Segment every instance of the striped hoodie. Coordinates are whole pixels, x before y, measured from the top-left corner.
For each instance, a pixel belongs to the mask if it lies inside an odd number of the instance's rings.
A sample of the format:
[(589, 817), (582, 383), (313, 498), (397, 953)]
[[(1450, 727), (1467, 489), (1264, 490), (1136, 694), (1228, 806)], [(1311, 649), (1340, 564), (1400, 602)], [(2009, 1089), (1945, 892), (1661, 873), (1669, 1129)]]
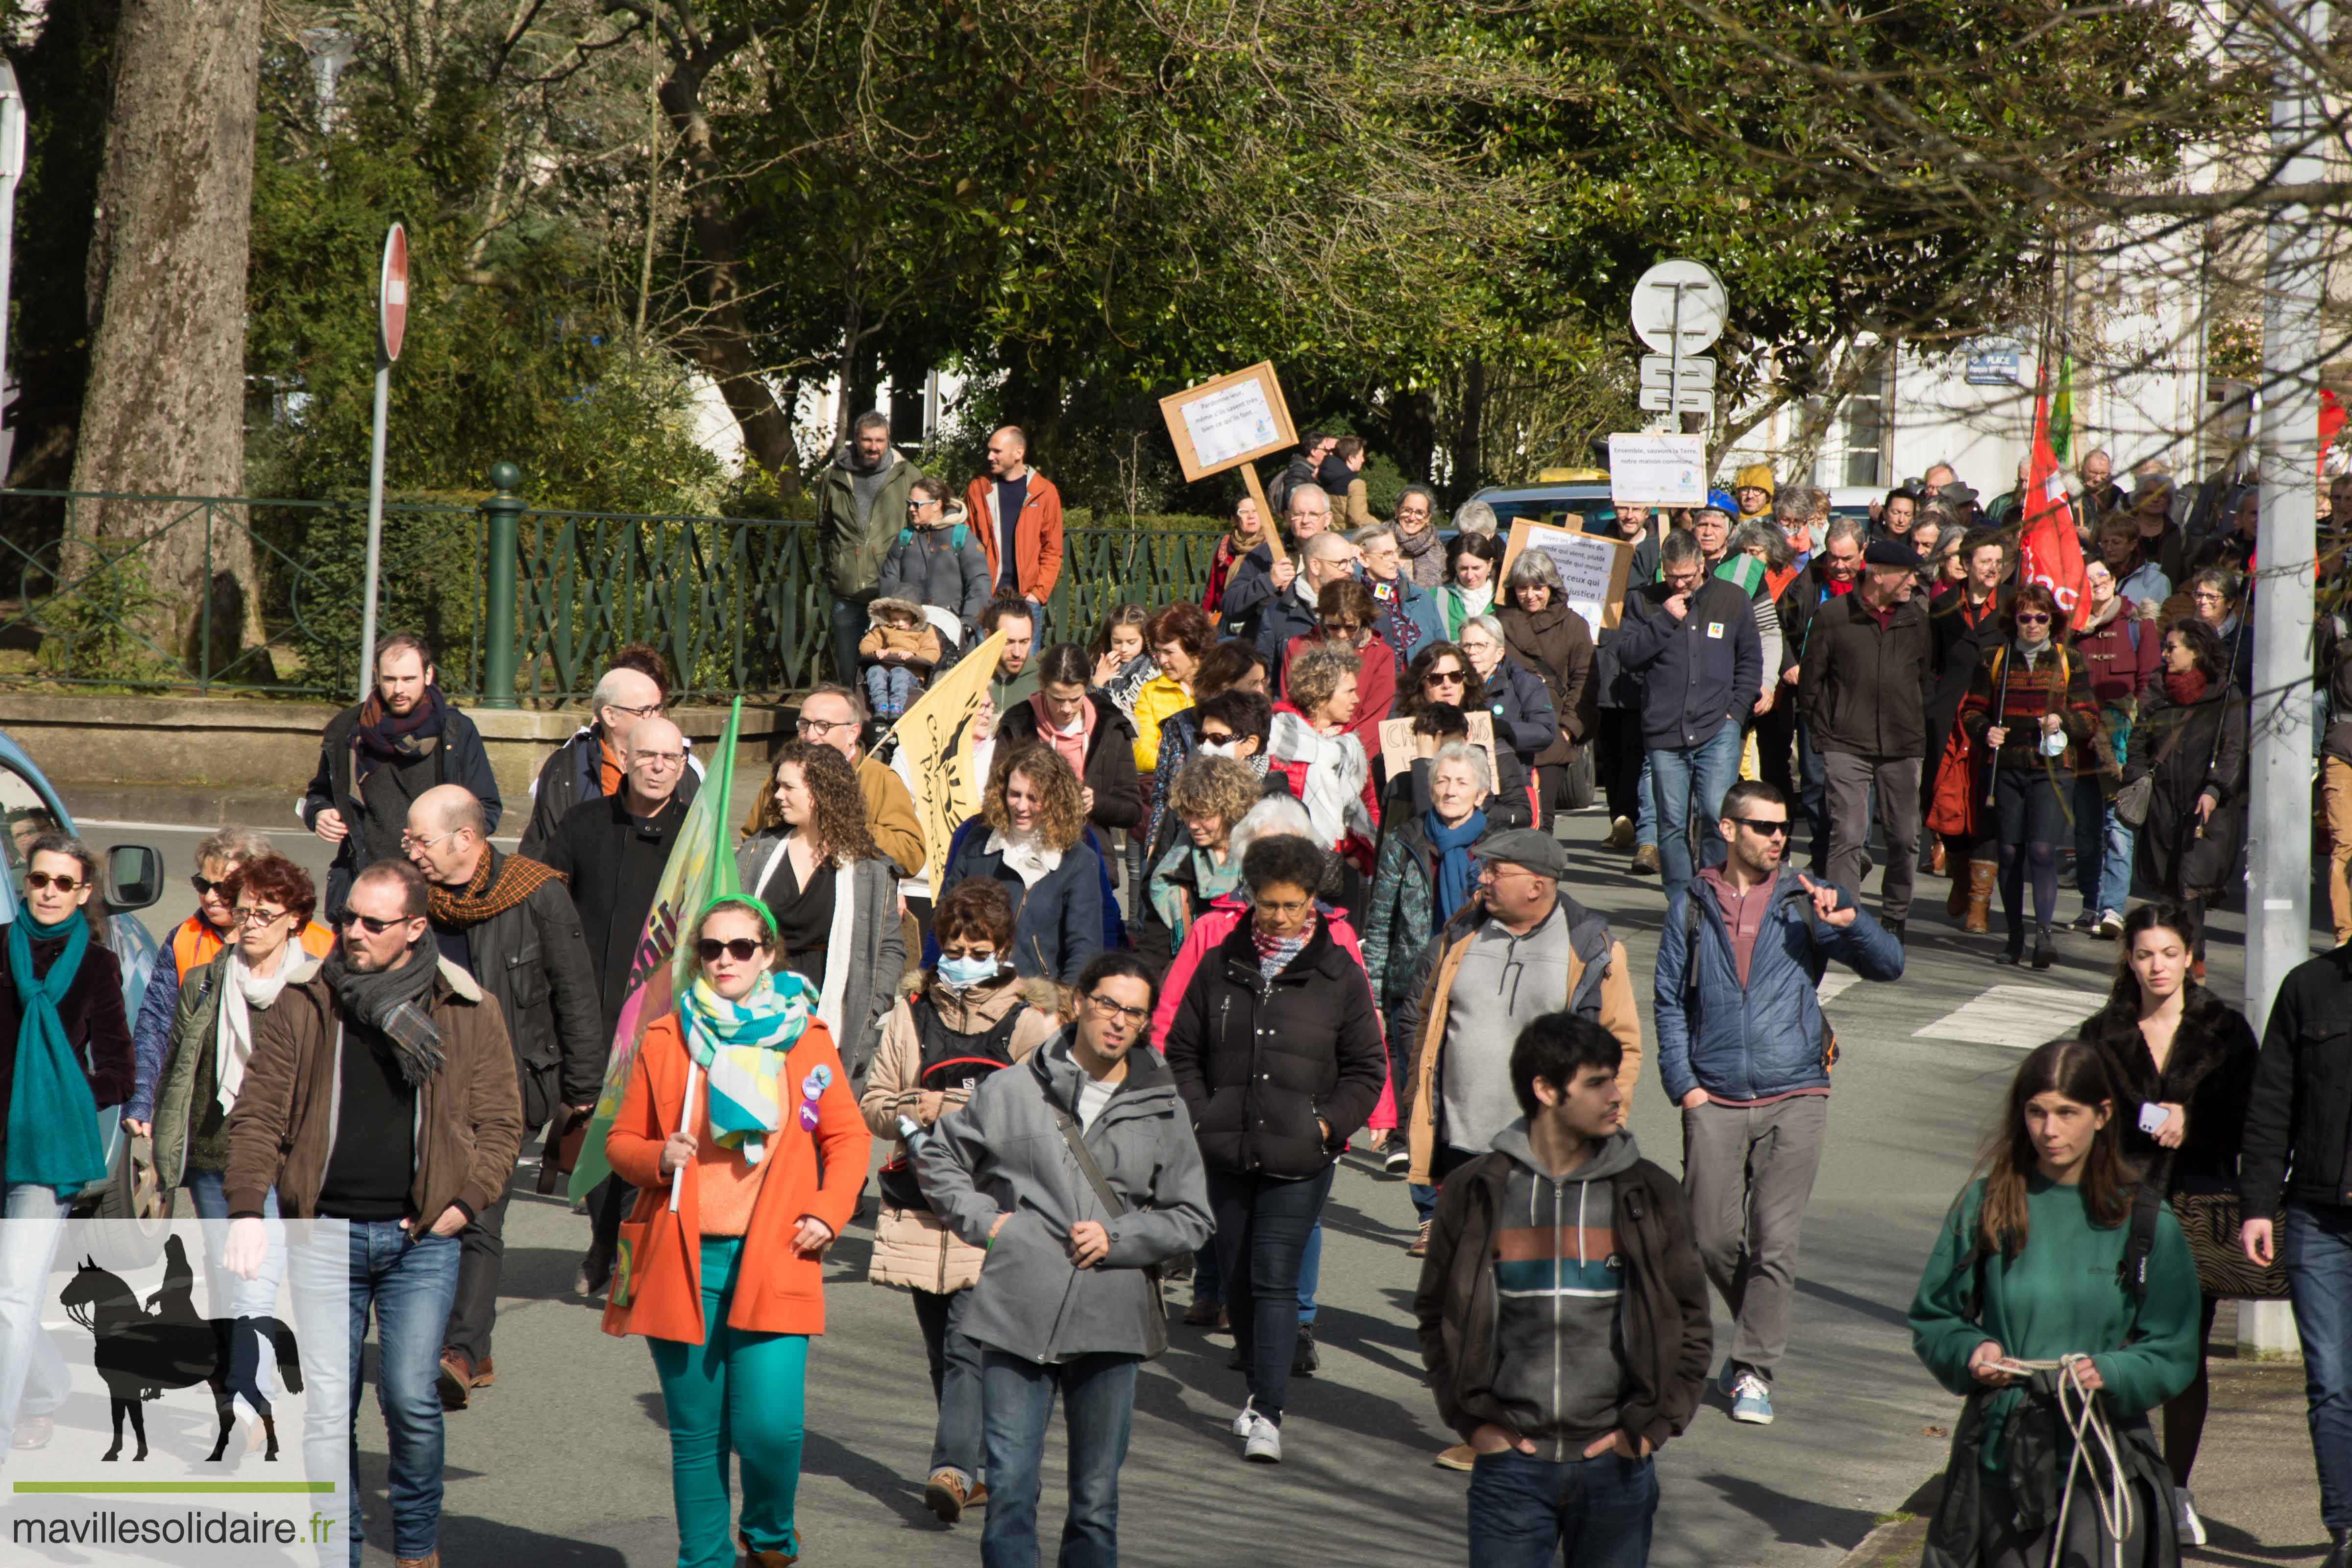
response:
[(1537, 1442), (1539, 1455), (1552, 1460), (1581, 1458), (1583, 1445), (1614, 1431), (1630, 1385), (1620, 1315), (1625, 1268), (1617, 1241), (1612, 1180), (1641, 1158), (1631, 1132), (1620, 1131), (1570, 1176), (1556, 1180), (1538, 1165), (1523, 1118), (1496, 1134), (1491, 1146), (1512, 1160), (1494, 1237), (1496, 1363), (1492, 1387), (1516, 1432)]

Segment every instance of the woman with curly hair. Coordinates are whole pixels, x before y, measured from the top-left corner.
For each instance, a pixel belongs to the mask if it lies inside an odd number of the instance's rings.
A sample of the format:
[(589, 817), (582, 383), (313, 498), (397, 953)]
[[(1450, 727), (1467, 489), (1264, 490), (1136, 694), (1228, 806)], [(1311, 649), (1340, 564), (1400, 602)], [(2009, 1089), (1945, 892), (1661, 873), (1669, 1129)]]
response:
[(1378, 807), (1366, 752), (1350, 726), (1358, 707), (1357, 658), (1349, 649), (1334, 642), (1320, 642), (1299, 650), (1289, 667), (1286, 699), (1276, 706), (1267, 750), (1271, 771), (1280, 773), (1307, 809), (1321, 843), (1346, 855), (1361, 870), (1370, 872)]
[(1003, 884), (1016, 913), (1012, 960), (1018, 973), (1072, 986), (1090, 959), (1104, 949), (1104, 869), (1087, 837), (1078, 777), (1053, 747), (1033, 742), (1018, 746), (1006, 735), (998, 751), (978, 819), (958, 831), (940, 879), (943, 890), (977, 876)]
[(1171, 810), (1183, 826), (1183, 837), (1171, 844), (1155, 865), (1150, 881), (1150, 914), (1155, 924), (1164, 930), (1169, 951), (1181, 943), (1203, 909), (1239, 884), (1239, 864), (1228, 850), (1233, 829), (1261, 797), (1260, 779), (1248, 763), (1231, 757), (1202, 756), (1188, 763), (1171, 793)]
[(878, 851), (869, 832), (855, 772), (841, 754), (829, 746), (797, 740), (785, 745), (774, 770), (772, 798), (782, 825), (755, 836), (738, 851), (739, 884), (770, 910), (777, 931), (776, 966), (799, 974), (819, 989), (818, 1016), (835, 1039), (848, 1041), (851, 1068), (861, 1073), (877, 1041), (904, 966), (906, 950), (898, 909), (898, 868)]
[(1314, 633), (1291, 638), (1282, 653), (1283, 690), (1290, 690), (1291, 668), (1302, 650), (1318, 646), (1334, 646), (1347, 650), (1353, 656), (1357, 678), (1355, 711), (1347, 725), (1368, 757), (1379, 752), (1379, 724), (1390, 715), (1396, 698), (1398, 658), (1375, 630), (1380, 609), (1370, 589), (1356, 581), (1345, 580), (1324, 584), (1318, 596), (1318, 626)]

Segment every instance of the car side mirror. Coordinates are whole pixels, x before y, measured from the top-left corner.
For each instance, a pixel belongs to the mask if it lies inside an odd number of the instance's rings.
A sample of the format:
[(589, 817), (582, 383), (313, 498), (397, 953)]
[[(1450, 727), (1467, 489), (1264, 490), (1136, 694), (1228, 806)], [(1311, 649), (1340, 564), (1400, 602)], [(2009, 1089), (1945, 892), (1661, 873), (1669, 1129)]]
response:
[(134, 911), (150, 907), (159, 900), (163, 888), (163, 863), (157, 850), (142, 843), (112, 846), (107, 852), (108, 908), (120, 911)]

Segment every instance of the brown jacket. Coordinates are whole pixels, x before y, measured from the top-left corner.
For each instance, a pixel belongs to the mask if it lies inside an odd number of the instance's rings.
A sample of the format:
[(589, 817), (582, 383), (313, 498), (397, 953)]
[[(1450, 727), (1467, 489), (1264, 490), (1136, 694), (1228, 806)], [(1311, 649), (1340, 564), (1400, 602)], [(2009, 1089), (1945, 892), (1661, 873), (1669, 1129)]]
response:
[[(878, 1285), (951, 1294), (975, 1284), (987, 1254), (955, 1237), (929, 1208), (899, 1208), (886, 1194), (878, 1211), (868, 1280)], [(889, 1014), (859, 1102), (860, 1112), (875, 1138), (889, 1142), (892, 1159), (904, 1152), (897, 1124), (900, 1113), (915, 1116), (922, 1047), (908, 998), (901, 998)], [(1053, 985), (1044, 981), (1016, 980), (959, 998), (941, 989), (930, 993), (941, 1024), (959, 1034), (983, 1034), (998, 1026), (1015, 1003), (1029, 1004), (1006, 1045), (1014, 1062), (1021, 1061), (1058, 1027)], [(961, 1108), (971, 1097), (967, 1089), (943, 1090), (942, 1115)]]
[[(254, 1048), (228, 1128), (230, 1149), (224, 1185), (231, 1215), (258, 1215), (273, 1184), (284, 1216), (311, 1216), (333, 1150), (340, 1087), (341, 1008), (323, 975), (286, 990), (257, 1023)], [(499, 1197), (515, 1166), (524, 1131), (513, 1052), (499, 1008), (463, 971), (437, 958), (438, 973), (430, 990), (430, 1016), (441, 1034), (444, 1062), (418, 1091), (419, 1131), (410, 1194), (413, 1214), (430, 1223), (455, 1202), (477, 1215)]]

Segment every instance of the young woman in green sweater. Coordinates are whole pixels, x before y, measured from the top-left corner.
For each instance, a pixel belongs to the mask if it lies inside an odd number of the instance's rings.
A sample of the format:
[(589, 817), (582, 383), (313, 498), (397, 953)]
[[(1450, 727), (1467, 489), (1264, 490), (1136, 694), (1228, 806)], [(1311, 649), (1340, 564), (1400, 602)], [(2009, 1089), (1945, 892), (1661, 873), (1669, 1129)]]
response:
[[(2137, 1110), (2120, 1102), (2102, 1052), (2079, 1040), (2042, 1045), (2021, 1065), (1979, 1178), (1962, 1192), (1941, 1232), (1909, 1312), (1916, 1353), (1943, 1385), (1968, 1399), (1955, 1434), (1945, 1496), (1931, 1530), (1922, 1568), (2038, 1568), (2046, 1563), (2153, 1567), (2179, 1561), (2173, 1489), (2145, 1415), (2185, 1388), (2196, 1374), (2200, 1299), (2195, 1266), (2175, 1217), (2160, 1205), (2134, 1219), (2138, 1173), (2124, 1157), (2119, 1117)], [(2114, 1458), (2096, 1442), (2078, 1460), (2064, 1406), (2088, 1401), (2114, 1431)], [(2137, 1227), (2146, 1247), (2143, 1280), (2126, 1282)], [(2021, 1373), (2018, 1363), (2063, 1363), (2063, 1367)], [(2054, 1555), (2062, 1511), (2066, 1540)]]

